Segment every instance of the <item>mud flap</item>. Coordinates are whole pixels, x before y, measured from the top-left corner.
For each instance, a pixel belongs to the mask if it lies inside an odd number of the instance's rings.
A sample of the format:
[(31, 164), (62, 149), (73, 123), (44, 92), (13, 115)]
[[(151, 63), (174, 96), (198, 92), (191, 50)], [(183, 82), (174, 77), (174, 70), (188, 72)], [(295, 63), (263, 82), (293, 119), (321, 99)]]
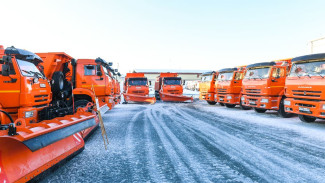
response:
[(93, 126), (96, 125), (95, 119), (93, 118), (88, 120), (87, 120), (58, 130), (39, 136), (25, 141), (23, 141), (23, 144), (27, 146), (32, 152), (36, 151), (42, 148), (54, 143), (58, 141), (74, 134), (88, 128)]

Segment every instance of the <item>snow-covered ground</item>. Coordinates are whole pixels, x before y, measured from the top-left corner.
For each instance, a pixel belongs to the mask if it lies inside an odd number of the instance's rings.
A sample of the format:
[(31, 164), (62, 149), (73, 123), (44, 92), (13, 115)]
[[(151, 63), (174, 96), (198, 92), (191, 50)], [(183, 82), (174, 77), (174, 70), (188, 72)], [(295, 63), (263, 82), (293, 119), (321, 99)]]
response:
[(130, 104), (118, 106), (104, 115), (105, 126), (110, 140), (109, 150), (105, 151), (100, 131), (96, 131), (88, 140), (84, 151), (69, 161), (46, 178), (43, 182), (187, 182), (325, 182), (325, 122), (320, 122), (307, 124), (299, 121), (297, 117), (286, 119), (278, 117), (275, 112), (268, 112), (264, 114), (258, 114), (251, 110), (243, 111), (238, 108), (230, 109), (216, 105), (211, 106), (201, 100), (194, 103), (169, 103), (159, 102), (153, 105)]

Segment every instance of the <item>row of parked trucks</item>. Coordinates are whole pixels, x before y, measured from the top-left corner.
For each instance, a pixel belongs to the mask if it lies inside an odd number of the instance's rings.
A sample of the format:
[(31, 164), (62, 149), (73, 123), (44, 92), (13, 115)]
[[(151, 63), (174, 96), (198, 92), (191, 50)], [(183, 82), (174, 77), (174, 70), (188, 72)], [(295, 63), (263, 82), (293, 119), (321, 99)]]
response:
[(186, 102), (188, 101), (193, 102), (193, 97), (183, 95), (183, 86), (181, 77), (179, 77), (177, 73), (160, 73), (156, 80), (155, 85), (155, 96), (149, 96), (149, 85), (148, 80), (143, 73), (127, 73), (125, 78), (124, 85), (124, 92), (123, 92), (125, 103), (127, 103), (131, 101), (136, 102), (142, 102), (154, 104), (158, 100), (166, 101), (171, 102)]
[(325, 118), (325, 93), (323, 88), (325, 85), (325, 53), (314, 54), (268, 62), (264, 62), (232, 68), (227, 68), (214, 72), (210, 72), (202, 74), (202, 80), (200, 84), (200, 99), (205, 100), (212, 105), (218, 103), (231, 109), (237, 105), (244, 110), (253, 108), (257, 113), (263, 113), (269, 110), (276, 110), (280, 116), (285, 118), (290, 117), (294, 114), (298, 114), (301, 121), (308, 122), (312, 122), (319, 118)]
[(0, 45), (0, 182), (25, 182), (35, 180), (52, 167), (83, 150), (84, 146), (84, 140), (97, 128), (99, 121), (97, 115), (100, 110), (102, 114), (119, 103), (121, 98), (119, 84), (117, 79), (120, 75), (117, 70), (112, 68), (112, 63), (99, 58), (95, 59), (75, 59), (64, 52), (34, 53), (13, 47), (5, 48)]

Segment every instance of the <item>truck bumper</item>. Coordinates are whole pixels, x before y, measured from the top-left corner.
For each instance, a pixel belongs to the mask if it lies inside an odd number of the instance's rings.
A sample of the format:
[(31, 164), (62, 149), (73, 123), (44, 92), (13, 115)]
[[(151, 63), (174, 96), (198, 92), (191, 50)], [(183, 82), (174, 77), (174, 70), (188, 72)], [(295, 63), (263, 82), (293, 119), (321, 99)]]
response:
[(250, 107), (261, 108), (269, 110), (279, 110), (279, 106), (282, 96), (273, 97), (269, 96), (254, 96), (242, 95), (241, 99), (242, 101), (242, 105)]
[(232, 104), (236, 104), (236, 105), (240, 104), (240, 94), (217, 94), (217, 102), (221, 103)]
[(215, 97), (214, 99), (215, 94), (213, 93), (204, 93), (206, 94), (202, 94), (200, 97), (200, 100), (213, 101), (215, 101)]
[(297, 100), (293, 100), (293, 98), (286, 98), (284, 102), (285, 111), (291, 113), (305, 115), (321, 118), (325, 118), (325, 101), (309, 101)]

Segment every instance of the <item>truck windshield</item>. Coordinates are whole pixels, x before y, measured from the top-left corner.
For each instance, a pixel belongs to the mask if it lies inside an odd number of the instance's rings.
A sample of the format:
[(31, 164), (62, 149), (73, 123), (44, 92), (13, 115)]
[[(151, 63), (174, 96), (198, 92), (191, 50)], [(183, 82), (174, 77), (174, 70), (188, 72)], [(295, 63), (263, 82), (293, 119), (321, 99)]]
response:
[(264, 79), (269, 77), (270, 67), (265, 67), (261, 68), (254, 68), (247, 70), (245, 77), (245, 79)]
[(143, 86), (147, 85), (147, 79), (145, 78), (129, 78), (128, 82), (129, 86)]
[(165, 78), (164, 80), (164, 84), (167, 85), (181, 85), (181, 79), (179, 78)]
[(220, 81), (227, 81), (232, 80), (233, 76), (233, 72), (228, 72), (224, 73), (220, 73), (217, 80)]
[(206, 76), (202, 76), (201, 81), (203, 82), (207, 82), (212, 80), (213, 75), (204, 75)]
[(32, 77), (36, 76), (35, 75), (35, 74), (41, 76), (43, 76), (39, 70), (33, 63), (26, 61), (18, 59), (16, 59), (23, 76)]
[(322, 61), (306, 62), (294, 63), (290, 72), (289, 77), (312, 76), (325, 76), (325, 60), (320, 60)]

